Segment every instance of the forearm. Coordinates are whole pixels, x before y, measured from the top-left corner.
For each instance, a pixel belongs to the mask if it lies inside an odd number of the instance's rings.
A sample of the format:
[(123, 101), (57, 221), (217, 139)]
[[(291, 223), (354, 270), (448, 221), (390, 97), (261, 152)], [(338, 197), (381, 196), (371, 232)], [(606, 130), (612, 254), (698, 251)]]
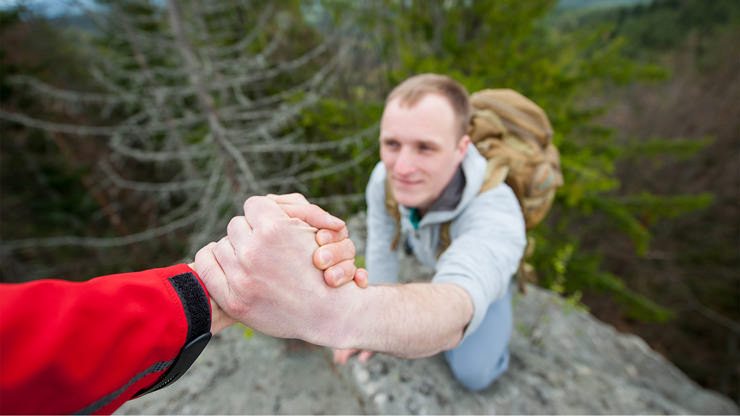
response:
[(358, 348), (382, 352), (406, 358), (418, 358), (428, 356), (453, 348), (461, 341), (465, 327), (473, 316), (473, 304), (467, 292), (455, 284), (412, 283), (403, 285), (381, 285), (371, 286), (357, 297), (352, 309), (352, 325), (344, 332), (345, 338), (340, 341), (343, 348)]

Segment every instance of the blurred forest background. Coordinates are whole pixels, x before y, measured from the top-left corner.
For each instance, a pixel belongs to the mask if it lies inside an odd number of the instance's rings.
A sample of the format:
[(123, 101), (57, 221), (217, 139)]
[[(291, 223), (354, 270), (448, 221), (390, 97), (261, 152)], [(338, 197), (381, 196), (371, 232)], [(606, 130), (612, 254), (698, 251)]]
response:
[(82, 280), (96, 275), (164, 266), (193, 257), (198, 248), (224, 234), (229, 217), (239, 214), (244, 200), (253, 194), (298, 192), (344, 218), (364, 209), (364, 186), (377, 160), (377, 124), (386, 92), (409, 75), (424, 72), (446, 73), (462, 82), (471, 92), (488, 87), (516, 88), (542, 106), (551, 118), (561, 154), (565, 183), (547, 220), (531, 233), (537, 240), (534, 262), (542, 286), (557, 291), (622, 331), (638, 334), (701, 384), (740, 400), (740, 3), (735, 0), (589, 1), (585, 0), (371, 1), (327, 0), (285, 1), (91, 0), (76, 2), (5, 2), (0, 17), (0, 282), (19, 282), (42, 278)]

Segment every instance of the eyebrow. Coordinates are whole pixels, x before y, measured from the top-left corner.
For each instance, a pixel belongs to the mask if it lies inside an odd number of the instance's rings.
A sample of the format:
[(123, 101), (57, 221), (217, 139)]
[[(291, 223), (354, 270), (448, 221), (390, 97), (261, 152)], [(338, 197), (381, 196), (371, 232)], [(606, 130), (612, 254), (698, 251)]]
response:
[[(413, 143), (417, 145), (425, 145), (431, 147), (439, 147), (438, 143), (432, 140), (422, 139), (424, 138), (419, 138), (417, 139), (413, 139)], [(378, 138), (382, 141), (394, 140), (398, 140), (395, 135), (391, 135), (383, 136), (382, 135)]]
[(429, 147), (436, 148), (440, 147), (438, 143), (434, 141), (430, 141), (422, 139), (418, 139), (420, 140), (415, 140), (416, 144), (421, 145), (425, 145)]

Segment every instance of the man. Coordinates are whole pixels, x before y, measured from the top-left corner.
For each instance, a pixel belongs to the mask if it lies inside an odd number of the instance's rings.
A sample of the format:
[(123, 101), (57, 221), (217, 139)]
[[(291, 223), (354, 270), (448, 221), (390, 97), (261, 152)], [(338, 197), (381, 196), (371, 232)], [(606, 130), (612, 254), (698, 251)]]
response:
[[(311, 260), (317, 249), (315, 230), (281, 210), (281, 204), (292, 204), (291, 198), (280, 200), (253, 196), (244, 204), (244, 216), (232, 219), (227, 228), (227, 237), (206, 247), (195, 256), (195, 267), (212, 300), (231, 318), (269, 335), (303, 339), (312, 343), (347, 350), (367, 350), (415, 359), (444, 351), (454, 374), (469, 389), (483, 389), (505, 370), (508, 363), (508, 344), (511, 328), (511, 276), (515, 272), (525, 246), (525, 224), (516, 197), (505, 184), (478, 195), (487, 165), (465, 135), (470, 109), (465, 90), (447, 77), (427, 75), (408, 80), (390, 94), (380, 125), (381, 163), (374, 170), (367, 190), (369, 230), (367, 260), (372, 286), (362, 289), (351, 283), (332, 289)], [(397, 201), (401, 204), (401, 231), (420, 260), (435, 267), (436, 273), (431, 283), (396, 284), (398, 269), (396, 254), (390, 251), (396, 225), (384, 208), (386, 176)], [(437, 260), (440, 224), (450, 221), (451, 244)], [(338, 359), (350, 354), (339, 350)]]
[[(449, 78), (431, 73), (409, 78), (389, 94), (380, 125), (380, 162), (373, 171), (366, 192), (368, 210), (366, 262), (372, 289), (376, 288), (396, 293), (392, 307), (403, 313), (398, 316), (396, 340), (403, 344), (413, 343), (418, 348), (412, 352), (409, 344), (398, 350), (385, 348), (385, 352), (410, 357), (429, 355), (443, 350), (453, 372), (460, 382), (473, 391), (484, 388), (504, 372), (508, 364), (508, 345), (512, 323), (510, 281), (517, 268), (526, 243), (524, 220), (515, 195), (505, 183), (479, 195), (487, 163), (466, 136), (471, 110), (466, 89)], [(407, 244), (422, 263), (436, 269), (431, 283), (398, 284), (398, 259), (396, 251), (390, 251), (398, 225), (386, 210), (386, 180), (399, 206), (400, 214), (401, 247)], [(440, 227), (448, 222), (451, 243), (437, 259), (440, 248)], [(343, 363), (357, 350), (335, 350), (335, 361)], [(366, 361), (372, 353), (366, 350), (360, 353), (360, 361)]]
[[(465, 134), (471, 111), (465, 90), (449, 78), (426, 74), (404, 82), (389, 95), (380, 125), (381, 163), (373, 171), (367, 191), (368, 213), (368, 244), (366, 258), (372, 285), (363, 290), (352, 284), (330, 289), (309, 261), (289, 267), (283, 263), (289, 258), (309, 258), (312, 254), (313, 234), (281, 212), (276, 202), (264, 197), (251, 197), (245, 204), (245, 216), (232, 219), (228, 228), (228, 238), (215, 243), (195, 258), (209, 294), (232, 318), (251, 324), (253, 328), (275, 336), (300, 338), (316, 344), (342, 349), (334, 354), (339, 362), (358, 349), (411, 358), (425, 357), (444, 351), (455, 376), (470, 389), (483, 389), (502, 373), (508, 365), (508, 344), (511, 328), (511, 276), (515, 272), (525, 246), (525, 224), (516, 197), (505, 184), (478, 195), (484, 177), (486, 164)], [(396, 253), (390, 250), (397, 225), (384, 208), (386, 177), (401, 209), (401, 232), (420, 261), (435, 267), (436, 273), (431, 283), (397, 284), (398, 264)], [(437, 260), (440, 228), (447, 221), (452, 243)]]
[[(57, 280), (43, 280), (21, 284), (0, 284), (0, 414), (111, 413), (127, 400), (166, 386), (186, 371), (214, 334), (235, 322), (234, 316), (224, 312), (251, 307), (246, 305), (225, 304), (223, 309), (203, 287), (206, 282), (209, 291), (226, 292), (246, 287), (255, 292), (261, 290), (247, 281), (210, 279), (214, 275), (207, 260), (216, 242), (198, 251), (195, 262), (139, 272), (98, 277), (82, 283)], [(269, 197), (276, 210), (271, 213), (287, 220), (296, 229), (292, 233), (305, 237), (298, 250), (306, 256), (294, 256), (287, 252), (279, 253), (285, 256), (260, 278), (268, 278), (281, 268), (294, 274), (292, 284), (296, 286), (302, 276), (324, 277), (327, 285), (341, 285), (355, 278), (358, 285), (365, 286), (366, 274), (361, 270), (355, 274), (354, 248), (343, 222), (296, 195)], [(292, 318), (283, 312), (268, 309), (254, 319), (265, 332), (280, 333)], [(253, 224), (259, 223), (261, 215), (252, 215)], [(249, 239), (249, 235), (239, 235), (240, 242)], [(321, 228), (318, 232), (308, 224)], [(243, 275), (231, 273), (236, 279)]]

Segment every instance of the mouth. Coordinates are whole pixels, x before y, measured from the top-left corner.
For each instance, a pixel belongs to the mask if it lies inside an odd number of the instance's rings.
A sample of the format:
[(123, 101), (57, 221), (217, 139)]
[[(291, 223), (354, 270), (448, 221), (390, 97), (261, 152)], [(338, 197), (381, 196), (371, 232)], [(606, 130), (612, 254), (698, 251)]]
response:
[(392, 177), (392, 181), (398, 185), (404, 187), (409, 187), (421, 184), (423, 182), (420, 180), (412, 180), (395, 177)]

